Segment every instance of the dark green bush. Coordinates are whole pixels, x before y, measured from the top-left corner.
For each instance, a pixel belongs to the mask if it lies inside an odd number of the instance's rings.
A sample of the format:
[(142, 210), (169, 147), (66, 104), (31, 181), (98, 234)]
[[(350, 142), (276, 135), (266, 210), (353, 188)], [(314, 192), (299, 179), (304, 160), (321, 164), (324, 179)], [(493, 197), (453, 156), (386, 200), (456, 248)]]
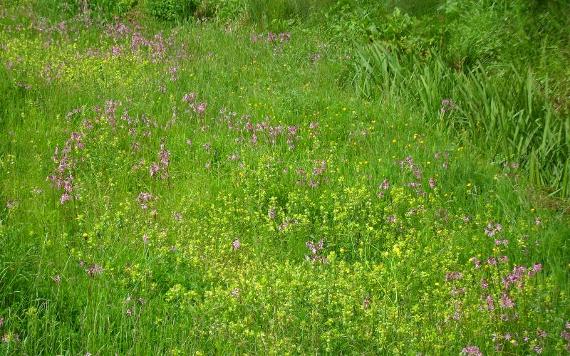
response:
[(197, 1), (193, 0), (146, 0), (146, 8), (151, 15), (160, 20), (169, 21), (178, 20), (191, 17), (196, 9), (197, 7)]

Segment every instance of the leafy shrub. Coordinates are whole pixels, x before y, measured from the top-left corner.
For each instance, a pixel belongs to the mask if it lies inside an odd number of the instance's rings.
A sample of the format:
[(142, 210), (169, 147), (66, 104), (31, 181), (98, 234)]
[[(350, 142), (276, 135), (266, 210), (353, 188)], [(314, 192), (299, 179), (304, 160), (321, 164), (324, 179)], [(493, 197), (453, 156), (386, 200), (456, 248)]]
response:
[(156, 18), (165, 21), (171, 21), (190, 17), (196, 9), (197, 5), (196, 1), (192, 0), (146, 0), (146, 7), (149, 13)]

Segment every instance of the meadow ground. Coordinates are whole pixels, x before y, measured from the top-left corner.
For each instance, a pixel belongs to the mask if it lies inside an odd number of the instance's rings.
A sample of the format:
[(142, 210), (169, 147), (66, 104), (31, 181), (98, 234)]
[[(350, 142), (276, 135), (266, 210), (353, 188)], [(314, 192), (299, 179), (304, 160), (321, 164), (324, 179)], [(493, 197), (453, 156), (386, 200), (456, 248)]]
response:
[[(275, 34), (241, 22), (186, 21), (165, 25), (135, 11), (122, 18), (95, 21), (86, 16), (43, 17), (41, 2), (24, 1), (19, 5), (0, 4), (0, 329), (1, 354), (298, 354), (470, 354), (501, 352), (508, 354), (561, 354), (570, 350), (569, 225), (567, 203), (532, 185), (532, 157), (525, 166), (490, 152), (465, 131), (446, 129), (453, 118), (462, 113), (458, 99), (434, 93), (432, 112), (415, 104), (430, 99), (409, 97), (396, 84), (371, 83), (359, 77), (358, 54), (317, 28), (296, 23)], [(367, 87), (359, 91), (348, 79), (356, 69), (355, 81)], [(383, 95), (370, 95), (369, 85), (386, 89)]]

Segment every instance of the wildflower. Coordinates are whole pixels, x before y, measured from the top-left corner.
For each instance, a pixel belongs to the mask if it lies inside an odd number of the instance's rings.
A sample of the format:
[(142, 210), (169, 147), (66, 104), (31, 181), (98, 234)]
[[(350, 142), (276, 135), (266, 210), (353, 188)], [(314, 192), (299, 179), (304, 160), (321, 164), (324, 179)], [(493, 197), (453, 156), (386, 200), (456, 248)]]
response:
[(239, 249), (241, 246), (240, 240), (236, 239), (231, 243), (232, 248), (234, 251)]
[(202, 115), (205, 113), (207, 106), (208, 105), (204, 102), (201, 102), (194, 106), (194, 110), (198, 115)]
[(268, 213), (268, 217), (270, 220), (274, 220), (276, 216), (276, 209), (272, 207), (272, 208), (269, 209)]
[(493, 266), (495, 266), (497, 263), (497, 259), (494, 257), (489, 257), (487, 260), (487, 264)]
[(503, 293), (500, 300), (502, 309), (503, 308), (508, 309), (514, 308), (515, 305), (511, 298), (505, 293)]
[(542, 270), (542, 264), (538, 263), (532, 266), (532, 268), (530, 268), (528, 272), (528, 276), (534, 276), (534, 275)]
[(324, 241), (321, 239), (316, 243), (312, 241), (307, 241), (306, 244), (307, 248), (311, 251), (311, 255), (310, 256), (306, 256), (306, 259), (311, 261), (312, 262), (317, 262), (326, 263), (326, 257), (322, 256), (319, 255), (320, 251), (322, 250), (324, 245)]
[(477, 269), (481, 267), (481, 262), (478, 258), (474, 257), (473, 258), (472, 256), (471, 261), (474, 265), (475, 269), (476, 267)]
[(570, 342), (570, 332), (567, 330), (563, 330), (560, 335), (563, 339)]
[(65, 192), (61, 195), (60, 202), (62, 205), (66, 202), (71, 200), (72, 199), (71, 195), (66, 192)]
[(396, 222), (397, 220), (396, 216), (392, 215), (388, 216), (386, 220), (387, 220), (388, 223), (392, 224)]
[(122, 52), (122, 48), (118, 46), (113, 46), (111, 50), (112, 55), (115, 56), (119, 56)]
[(538, 345), (534, 347), (533, 350), (536, 354), (541, 354), (543, 352), (543, 348), (540, 346)]
[(133, 311), (132, 308), (128, 308), (126, 311), (126, 315), (129, 317), (131, 317), (133, 315)]
[(182, 214), (179, 212), (174, 212), (173, 215), (173, 219), (176, 221), (181, 221), (182, 219)]
[(103, 273), (103, 267), (97, 264), (94, 264), (90, 266), (86, 271), (89, 276), (92, 277), (99, 275)]
[(4, 323), (4, 318), (2, 317), (0, 317), (0, 328), (3, 327)]
[(142, 238), (144, 244), (147, 245), (149, 242), (149, 238), (147, 234), (145, 233)]
[(520, 287), (521, 282), (525, 272), (526, 272), (526, 268), (523, 266), (515, 266), (510, 274), (503, 278), (503, 282), (505, 286), (505, 288), (509, 288), (509, 286), (516, 283)]
[(493, 296), (487, 295), (486, 299), (487, 309), (488, 311), (492, 311), (495, 309), (494, 302), (494, 301), (492, 297)]
[(382, 183), (380, 185), (380, 189), (384, 190), (388, 190), (390, 188), (390, 184), (388, 180), (386, 179), (384, 179)]
[(499, 262), (503, 263), (507, 263), (509, 260), (508, 256), (502, 255), (504, 256), (500, 256), (499, 258)]
[(489, 287), (488, 283), (486, 279), (482, 279), (481, 282), (481, 288), (486, 289)]
[(541, 338), (544, 338), (548, 336), (547, 332), (541, 329), (538, 329), (537, 332), (537, 336)]
[(168, 167), (170, 160), (170, 152), (166, 149), (164, 144), (162, 142), (160, 146), (159, 156), (160, 162), (163, 169)]
[(457, 106), (456, 105), (452, 99), (444, 99), (441, 101), (441, 105), (440, 112), (443, 114), (453, 110), (456, 109)]
[(436, 186), (436, 182), (434, 178), (432, 177), (430, 177), (428, 182), (430, 189), (434, 190)]
[(450, 281), (459, 280), (463, 278), (463, 274), (459, 272), (447, 272), (445, 278), (446, 281)]
[(153, 177), (160, 171), (160, 166), (156, 163), (153, 162), (149, 168), (150, 176)]
[(457, 296), (464, 295), (466, 290), (465, 288), (455, 288), (455, 287), (451, 290), (450, 294), (453, 296)]
[(506, 245), (504, 246), (508, 245), (509, 241), (509, 240), (504, 239), (506, 240), (495, 240), (495, 245), (499, 246), (500, 245)]
[(147, 209), (148, 207), (148, 205), (147, 205), (150, 201), (154, 199), (154, 197), (151, 193), (145, 192), (141, 192), (138, 196), (138, 201), (141, 206), (142, 209)]
[(193, 92), (192, 92), (184, 95), (183, 100), (184, 101), (189, 104), (194, 103), (197, 97), (197, 94)]
[(363, 303), (363, 309), (368, 309), (370, 305), (371, 301), (369, 296), (368, 296), (364, 298)]
[(491, 222), (486, 226), (486, 227), (484, 230), (485, 234), (490, 237), (492, 237), (497, 233), (501, 231), (502, 231), (502, 225), (497, 223)]
[(479, 348), (476, 346), (468, 346), (462, 349), (462, 353), (469, 356), (481, 356), (483, 355)]
[(59, 274), (54, 276), (53, 275), (52, 279), (54, 282), (55, 283), (58, 285), (61, 283), (61, 279), (62, 280), (60, 275)]
[(535, 225), (539, 226), (540, 225), (542, 224), (542, 221), (540, 217), (536, 217), (535, 220)]
[(231, 296), (235, 298), (238, 298), (240, 294), (240, 289), (238, 288), (234, 288), (230, 293)]

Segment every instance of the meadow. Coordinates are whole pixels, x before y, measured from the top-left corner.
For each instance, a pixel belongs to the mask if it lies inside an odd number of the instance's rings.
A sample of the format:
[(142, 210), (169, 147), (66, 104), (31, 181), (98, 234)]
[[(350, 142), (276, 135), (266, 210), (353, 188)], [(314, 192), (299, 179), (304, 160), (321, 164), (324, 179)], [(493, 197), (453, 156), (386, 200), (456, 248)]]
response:
[(570, 19), (570, 5), (563, 1), (514, 1), (215, 0), (0, 0), (0, 355), (396, 354), (425, 355), (542, 354), (570, 354)]

